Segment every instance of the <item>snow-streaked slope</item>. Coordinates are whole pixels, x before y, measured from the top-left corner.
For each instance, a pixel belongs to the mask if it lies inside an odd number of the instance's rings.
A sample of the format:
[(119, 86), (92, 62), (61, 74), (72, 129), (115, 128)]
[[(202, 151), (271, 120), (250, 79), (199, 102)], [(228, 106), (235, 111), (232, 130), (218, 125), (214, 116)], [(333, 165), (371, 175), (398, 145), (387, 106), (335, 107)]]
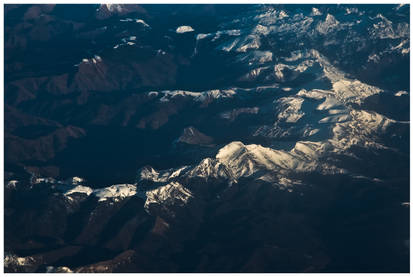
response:
[(193, 197), (191, 192), (178, 182), (172, 182), (152, 190), (146, 191), (146, 200), (144, 206), (147, 211), (150, 211), (151, 205), (185, 205), (189, 200), (189, 199)]
[(328, 141), (335, 147), (334, 152), (343, 152), (355, 144), (363, 147), (385, 148), (385, 146), (377, 142), (377, 135), (384, 133), (390, 125), (395, 123), (396, 121), (388, 118), (375, 112), (353, 110), (350, 113), (352, 120), (345, 122), (335, 124), (332, 130), (333, 134), (333, 138)]
[(310, 137), (320, 132), (320, 129), (312, 125), (307, 123), (303, 125), (299, 125), (291, 124), (292, 125), (287, 127), (285, 126), (281, 126), (277, 121), (272, 125), (265, 125), (258, 127), (252, 135), (255, 136), (259, 136), (267, 138), (278, 139), (285, 139), (290, 138), (299, 137), (303, 139)]
[(301, 110), (302, 104), (304, 101), (304, 99), (297, 97), (284, 97), (277, 100), (276, 103), (277, 108), (278, 112), (278, 120), (282, 122), (282, 121), (290, 123), (294, 123), (304, 116), (305, 113)]
[(225, 164), (221, 163), (220, 160), (209, 158), (204, 159), (197, 165), (183, 175), (184, 178), (202, 178), (206, 180), (211, 179), (225, 179), (230, 184), (237, 181), (236, 180), (232, 173)]
[[(299, 172), (310, 172), (318, 169), (322, 171), (329, 170), (327, 166), (321, 163), (317, 162), (318, 158), (326, 151), (329, 145), (327, 144), (312, 142), (297, 142), (294, 148), (290, 151), (277, 150), (254, 144), (246, 145), (240, 142), (233, 142), (220, 149), (216, 157), (217, 160), (226, 165), (231, 171), (236, 178), (247, 177), (257, 173), (264, 175), (278, 174), (282, 175), (290, 171)], [(335, 168), (329, 168), (332, 170)]]

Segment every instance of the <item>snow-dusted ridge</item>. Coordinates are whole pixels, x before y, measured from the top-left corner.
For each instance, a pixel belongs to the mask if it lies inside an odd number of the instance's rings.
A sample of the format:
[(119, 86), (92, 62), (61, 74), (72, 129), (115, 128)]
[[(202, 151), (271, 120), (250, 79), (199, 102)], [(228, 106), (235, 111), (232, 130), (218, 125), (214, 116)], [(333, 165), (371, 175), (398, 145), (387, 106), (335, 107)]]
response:
[[(232, 142), (221, 148), (215, 158), (204, 159), (198, 165), (186, 166), (181, 168), (158, 171), (150, 167), (141, 170), (138, 182), (168, 183), (177, 180), (187, 180), (191, 178), (200, 177), (205, 179), (212, 178), (225, 178), (230, 183), (238, 182), (242, 178), (250, 178), (279, 184), (282, 177), (293, 173), (318, 171), (323, 174), (340, 173), (346, 173), (345, 169), (337, 167), (325, 159), (332, 153), (346, 153), (348, 149), (355, 145), (363, 147), (381, 149), (386, 148), (376, 140), (377, 136), (383, 133), (396, 121), (374, 112), (353, 109), (352, 104), (361, 104), (365, 98), (375, 94), (383, 93), (381, 89), (347, 77), (316, 50), (292, 53), (292, 57), (286, 58), (287, 64), (283, 66), (296, 71), (304, 71), (317, 64), (323, 75), (332, 83), (332, 89), (328, 90), (322, 89), (300, 89), (295, 94), (291, 94), (291, 90), (284, 90), (290, 95), (285, 97), (275, 96), (274, 109), (276, 113), (274, 126), (261, 126), (254, 135), (259, 135), (280, 137), (298, 134), (303, 138), (314, 136), (322, 129), (329, 128), (330, 132), (327, 138), (319, 141), (297, 141), (290, 151), (265, 147), (254, 144), (246, 145), (241, 142)], [(193, 93), (180, 91), (164, 92), (162, 102), (179, 95), (192, 97), (197, 101), (205, 100), (204, 95), (210, 92)], [(303, 106), (307, 99), (319, 101), (310, 113), (319, 112), (319, 118), (307, 113)], [(279, 63), (275, 68), (280, 70), (277, 74), (282, 78), (282, 70)], [(239, 92), (235, 88), (230, 95), (235, 97)], [(280, 127), (280, 124), (297, 124), (290, 127)], [(327, 16), (328, 22), (334, 22), (333, 18)]]
[(105, 201), (109, 199), (114, 199), (112, 200), (117, 201), (120, 199), (130, 197), (136, 194), (136, 187), (135, 185), (127, 184), (119, 184), (117, 185), (111, 185), (113, 186), (93, 190), (93, 195), (97, 197), (99, 200), (97, 201)]
[[(385, 131), (394, 121), (376, 113), (361, 111), (353, 111), (349, 114), (339, 115), (337, 117), (345, 117), (345, 121), (336, 119), (331, 121), (336, 122), (332, 130), (333, 137), (327, 140), (318, 142), (304, 141), (298, 141), (290, 151), (278, 150), (254, 144), (246, 145), (241, 142), (232, 142), (221, 148), (215, 158), (208, 158), (201, 161), (198, 165), (181, 167), (181, 168), (158, 171), (150, 167), (143, 168), (138, 175), (138, 187), (141, 182), (166, 183), (176, 180), (189, 180), (193, 178), (202, 178), (206, 181), (210, 179), (226, 179), (229, 184), (236, 182), (243, 178), (252, 178), (273, 183), (277, 183), (283, 176), (287, 176), (292, 173), (317, 171), (323, 174), (346, 173), (347, 171), (325, 161), (325, 157), (330, 153), (345, 153), (351, 146), (356, 145), (369, 148), (370, 147), (379, 149), (385, 147), (374, 140), (376, 135)], [(316, 129), (311, 132), (318, 132)]]
[[(202, 102), (208, 99), (230, 98), (234, 96), (236, 93), (235, 91), (231, 89), (222, 90), (214, 89), (216, 90), (211, 90), (200, 92), (195, 92), (180, 90), (169, 91), (169, 90), (158, 92), (162, 95), (163, 95), (160, 99), (161, 102), (166, 102), (170, 101), (170, 99), (181, 96), (184, 97), (190, 97), (194, 99), (196, 101)], [(153, 94), (155, 92), (148, 92)]]
[[(352, 104), (361, 104), (367, 96), (382, 93), (381, 89), (347, 77), (316, 50), (297, 51), (274, 64), (273, 73), (278, 80), (283, 80), (287, 69), (298, 74), (314, 69), (331, 83), (331, 89), (293, 89), (285, 86), (282, 90), (278, 84), (266, 87), (217, 89), (198, 92), (179, 90), (149, 91), (146, 95), (161, 102), (168, 102), (179, 97), (185, 97), (197, 102), (221, 99), (230, 99), (243, 95), (249, 95), (268, 90), (272, 92), (276, 91), (272, 105), (274, 121), (273, 125), (260, 126), (250, 135), (276, 139), (298, 136), (302, 139), (297, 141), (290, 150), (280, 149), (253, 144), (245, 144), (239, 141), (235, 141), (222, 146), (215, 157), (206, 158), (197, 164), (159, 171), (149, 166), (139, 169), (136, 184), (118, 184), (103, 188), (93, 189), (85, 184), (82, 178), (76, 177), (62, 182), (49, 178), (35, 178), (33, 184), (44, 183), (54, 185), (70, 201), (75, 201), (77, 194), (96, 198), (100, 203), (116, 202), (135, 196), (145, 198), (145, 209), (149, 212), (151, 206), (176, 201), (184, 206), (194, 195), (188, 186), (195, 178), (204, 182), (224, 182), (230, 186), (246, 178), (262, 182), (268, 182), (281, 189), (293, 190), (294, 184), (300, 181), (292, 181), (287, 177), (301, 172), (317, 172), (321, 174), (347, 173), (346, 169), (340, 168), (326, 159), (331, 153), (345, 153), (354, 145), (367, 148), (382, 149), (386, 147), (379, 143), (376, 137), (387, 130), (395, 121), (377, 113), (353, 109)], [(239, 56), (239, 60), (257, 64), (274, 62), (272, 53), (267, 51), (253, 50)], [(260, 107), (248, 107), (221, 113), (221, 117), (231, 121), (241, 113), (256, 114), (261, 112)], [(325, 128), (329, 129), (328, 137), (317, 141), (308, 141), (304, 139), (316, 136)], [(408, 92), (399, 92), (394, 96), (400, 96)], [(327, 16), (328, 22), (336, 22)], [(129, 37), (127, 41), (133, 41), (134, 37)], [(186, 132), (194, 131), (190, 128), (186, 128)], [(16, 185), (9, 182), (10, 186)]]

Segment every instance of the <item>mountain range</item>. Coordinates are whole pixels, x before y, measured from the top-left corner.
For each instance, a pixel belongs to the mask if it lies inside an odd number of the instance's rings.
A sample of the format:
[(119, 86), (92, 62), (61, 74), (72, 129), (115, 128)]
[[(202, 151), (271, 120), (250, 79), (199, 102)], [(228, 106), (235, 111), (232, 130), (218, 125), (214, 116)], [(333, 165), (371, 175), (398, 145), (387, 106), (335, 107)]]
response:
[(106, 4), (98, 5), (28, 5), (6, 4), (5, 9), (5, 110), (5, 199), (5, 272), (409, 272), (410, 84), (410, 5), (260, 5), (159, 5)]

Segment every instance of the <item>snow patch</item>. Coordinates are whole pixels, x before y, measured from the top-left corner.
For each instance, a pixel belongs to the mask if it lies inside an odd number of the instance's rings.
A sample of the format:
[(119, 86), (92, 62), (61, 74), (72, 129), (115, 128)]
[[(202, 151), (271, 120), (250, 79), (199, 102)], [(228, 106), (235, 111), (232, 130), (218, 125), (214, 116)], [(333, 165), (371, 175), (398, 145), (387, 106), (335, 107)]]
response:
[(393, 95), (395, 95), (395, 96), (399, 97), (403, 95), (408, 95), (408, 92), (406, 91), (399, 91)]
[(119, 184), (115, 185), (112, 185), (112, 186), (94, 190), (93, 193), (99, 200), (98, 199), (99, 202), (104, 201), (111, 199), (115, 201), (125, 198), (130, 197), (136, 194), (136, 185), (128, 184)]
[(144, 20), (140, 19), (137, 19), (127, 18), (125, 19), (120, 19), (121, 22), (133, 22), (141, 24), (145, 26), (146, 27), (150, 27)]
[(197, 35), (196, 40), (201, 40), (206, 38), (212, 35), (210, 34), (205, 34), (201, 33)]
[(180, 26), (176, 29), (176, 33), (183, 34), (181, 33), (193, 32), (194, 30), (191, 26), (187, 26), (183, 25), (185, 26)]
[(314, 7), (312, 9), (311, 16), (318, 16), (323, 14), (319, 11), (320, 10)]
[(64, 193), (65, 196), (68, 196), (74, 193), (79, 193), (86, 194), (88, 196), (93, 193), (93, 189), (90, 188), (90, 187), (79, 185), (76, 186), (70, 189), (65, 192)]
[(6, 187), (6, 188), (13, 189), (11, 188), (16, 188), (16, 187), (19, 182), (18, 180), (11, 180), (7, 182)]
[(31, 265), (35, 263), (35, 259), (29, 256), (27, 257), (20, 257), (16, 255), (8, 253), (5, 253), (4, 262), (4, 266), (5, 268), (10, 267), (14, 267), (18, 266), (19, 267), (23, 266), (27, 266)]

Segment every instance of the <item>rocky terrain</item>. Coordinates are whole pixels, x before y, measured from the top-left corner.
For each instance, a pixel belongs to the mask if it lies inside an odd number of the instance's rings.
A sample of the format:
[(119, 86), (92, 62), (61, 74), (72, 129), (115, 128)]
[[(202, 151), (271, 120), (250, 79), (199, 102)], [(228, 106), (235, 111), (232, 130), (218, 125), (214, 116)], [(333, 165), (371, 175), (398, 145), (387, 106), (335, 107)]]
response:
[(11, 5), (5, 5), (5, 210), (5, 272), (409, 272), (409, 220), (410, 116), (409, 96), (410, 56), (409, 5)]

